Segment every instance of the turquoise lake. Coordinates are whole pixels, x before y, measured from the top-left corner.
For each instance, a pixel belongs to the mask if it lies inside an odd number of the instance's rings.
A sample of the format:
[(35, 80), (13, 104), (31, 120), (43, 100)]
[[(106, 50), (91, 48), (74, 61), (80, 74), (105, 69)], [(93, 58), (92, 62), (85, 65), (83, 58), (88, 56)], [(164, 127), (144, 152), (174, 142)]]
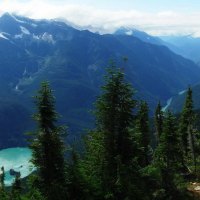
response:
[(27, 177), (29, 175), (34, 171), (34, 167), (30, 162), (31, 156), (32, 158), (32, 153), (30, 149), (28, 148), (24, 148), (19, 147), (15, 148), (11, 148), (0, 150), (0, 167), (4, 166), (5, 172), (5, 185), (8, 186), (12, 185), (13, 181), (15, 177), (10, 175), (10, 169), (14, 169), (16, 171), (21, 173), (21, 178)]

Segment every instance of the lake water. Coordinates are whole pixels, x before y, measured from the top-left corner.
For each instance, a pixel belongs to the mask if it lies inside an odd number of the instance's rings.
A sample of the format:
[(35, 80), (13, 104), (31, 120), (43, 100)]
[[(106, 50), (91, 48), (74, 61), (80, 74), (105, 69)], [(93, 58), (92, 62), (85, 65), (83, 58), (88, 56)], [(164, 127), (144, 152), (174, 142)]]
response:
[(9, 169), (13, 169), (16, 171), (21, 173), (21, 178), (27, 177), (29, 175), (34, 171), (34, 167), (33, 166), (30, 162), (30, 160), (32, 156), (31, 150), (28, 148), (22, 148), (16, 147), (18, 148), (11, 148), (0, 150), (0, 167), (4, 166), (5, 172), (5, 185), (8, 186), (12, 185), (13, 181), (15, 177), (10, 175), (9, 171), (11, 170)]

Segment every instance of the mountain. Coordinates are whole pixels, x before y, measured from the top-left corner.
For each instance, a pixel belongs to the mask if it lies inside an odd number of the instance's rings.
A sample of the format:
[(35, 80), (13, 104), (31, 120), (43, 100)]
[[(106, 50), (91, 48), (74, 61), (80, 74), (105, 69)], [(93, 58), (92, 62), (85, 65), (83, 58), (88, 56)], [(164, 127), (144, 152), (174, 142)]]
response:
[[(68, 125), (69, 129), (69, 138), (79, 135), (86, 129), (92, 126), (93, 122), (93, 118), (89, 111), (93, 107), (93, 103), (100, 92), (100, 87), (103, 83), (103, 77), (105, 73), (105, 69), (110, 59), (114, 59), (117, 66), (122, 66), (126, 75), (126, 79), (131, 82), (138, 92), (136, 93), (137, 99), (146, 99), (152, 111), (159, 100), (164, 101), (178, 92), (186, 88), (188, 84), (194, 84), (200, 80), (200, 68), (193, 62), (175, 54), (164, 46), (145, 42), (131, 35), (111, 34), (99, 35), (86, 30), (80, 31), (62, 22), (54, 20), (35, 20), (20, 16), (13, 15), (6, 13), (0, 19), (0, 103), (0, 130), (1, 138), (0, 147), (17, 146), (24, 144), (24, 132), (34, 127), (33, 123), (30, 116), (34, 111), (33, 99), (31, 98), (39, 87), (41, 81), (48, 80), (55, 91), (57, 110), (62, 116), (60, 123)], [(122, 60), (124, 56), (128, 57), (128, 62), (124, 64)]]
[(191, 59), (191, 57), (186, 55), (187, 50), (184, 54), (184, 50), (175, 43), (171, 42), (170, 38), (174, 38), (170, 36), (163, 36), (159, 37), (150, 35), (145, 32), (133, 28), (123, 27), (122, 27), (118, 29), (113, 33), (116, 35), (128, 35), (133, 36), (143, 41), (144, 42), (156, 45), (168, 47), (170, 50), (177, 54), (187, 58), (187, 59)]
[[(191, 35), (187, 35), (185, 36), (165, 36), (161, 37), (162, 40), (166, 42), (166, 44), (170, 49), (176, 53), (194, 61), (195, 62), (199, 64), (200, 62), (200, 53), (199, 55), (200, 49), (200, 38), (198, 37), (194, 37)], [(172, 45), (169, 45), (170, 44)]]
[(159, 37), (155, 37), (148, 34), (142, 31), (135, 29), (126, 27), (122, 27), (118, 29), (113, 33), (116, 35), (124, 35), (133, 36), (143, 41), (144, 42), (145, 42), (157, 45), (165, 45), (165, 42), (160, 39)]
[(177, 54), (182, 56), (193, 61), (199, 65), (200, 65), (200, 53), (199, 55), (200, 49), (200, 37), (194, 37), (193, 35), (175, 36), (160, 36), (158, 37), (152, 36), (142, 31), (136, 29), (125, 27), (121, 27), (114, 32), (115, 35), (126, 35), (133, 36), (145, 42), (157, 45), (162, 45), (167, 47), (172, 51)]

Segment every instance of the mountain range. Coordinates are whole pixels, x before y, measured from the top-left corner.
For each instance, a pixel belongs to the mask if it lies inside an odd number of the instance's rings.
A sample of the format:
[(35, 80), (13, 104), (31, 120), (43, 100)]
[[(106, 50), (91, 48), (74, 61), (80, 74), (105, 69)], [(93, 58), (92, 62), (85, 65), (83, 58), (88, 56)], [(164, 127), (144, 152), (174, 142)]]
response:
[(166, 47), (167, 45), (170, 49), (176, 53), (181, 55), (184, 56), (184, 57), (192, 60), (199, 65), (200, 63), (200, 53), (199, 55), (200, 49), (200, 39), (199, 37), (195, 37), (192, 35), (185, 35), (181, 36), (163, 36), (159, 37), (165, 42), (166, 42)]
[[(126, 79), (131, 83), (136, 90), (136, 99), (146, 99), (152, 112), (158, 101), (164, 102), (170, 97), (185, 89), (189, 84), (193, 85), (200, 80), (200, 68), (192, 61), (174, 53), (165, 44), (162, 40), (139, 31), (135, 34), (129, 30), (125, 31), (119, 30), (113, 34), (106, 34), (102, 35), (85, 30), (78, 30), (62, 22), (55, 20), (34, 20), (21, 16), (13, 15), (6, 13), (0, 17), (0, 125), (0, 132), (1, 136), (0, 147), (17, 146), (25, 144), (23, 133), (34, 127), (31, 116), (35, 111), (32, 96), (35, 95), (41, 82), (46, 80), (50, 82), (51, 86), (55, 92), (57, 109), (62, 117), (59, 122), (65, 124), (69, 127), (69, 138), (80, 135), (84, 129), (92, 127), (93, 121), (93, 117), (89, 112), (93, 107), (93, 103), (99, 94), (106, 68), (110, 60), (114, 60), (124, 71)], [(124, 64), (123, 60), (124, 56), (128, 58), (128, 62)]]

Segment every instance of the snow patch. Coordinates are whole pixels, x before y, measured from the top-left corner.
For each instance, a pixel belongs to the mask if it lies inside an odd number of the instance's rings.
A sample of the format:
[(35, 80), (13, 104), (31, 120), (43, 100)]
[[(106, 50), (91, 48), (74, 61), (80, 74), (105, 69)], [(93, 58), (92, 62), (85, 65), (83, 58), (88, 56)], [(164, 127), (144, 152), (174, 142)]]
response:
[(162, 108), (163, 113), (164, 112), (167, 111), (168, 107), (171, 105), (172, 99), (171, 97), (169, 100), (168, 98), (167, 105), (166, 106)]
[(24, 34), (29, 35), (30, 34), (29, 30), (22, 26), (20, 26), (21, 32)]
[(131, 30), (130, 30), (126, 32), (126, 35), (130, 35), (129, 36), (133, 35), (133, 31)]
[(52, 35), (46, 32), (42, 35), (37, 35), (33, 34), (33, 39), (40, 40), (42, 40), (49, 43), (55, 44), (55, 40), (54, 40)]
[(181, 95), (185, 93), (187, 91), (185, 90), (181, 91), (177, 94)]
[(33, 39), (38, 40), (41, 38), (37, 35), (33, 34)]
[(23, 38), (23, 34), (19, 34), (14, 36), (15, 39), (19, 39)]
[(32, 23), (31, 26), (33, 27), (37, 27), (39, 25)]
[(0, 34), (0, 38), (2, 38), (8, 40), (9, 40), (4, 34), (6, 33), (1, 32)]
[(49, 43), (50, 43), (54, 44), (55, 42), (52, 35), (47, 33), (46, 31), (42, 36), (41, 39)]
[(23, 21), (16, 18), (14, 15), (10, 14), (9, 14), (14, 20), (20, 23), (27, 23)]

